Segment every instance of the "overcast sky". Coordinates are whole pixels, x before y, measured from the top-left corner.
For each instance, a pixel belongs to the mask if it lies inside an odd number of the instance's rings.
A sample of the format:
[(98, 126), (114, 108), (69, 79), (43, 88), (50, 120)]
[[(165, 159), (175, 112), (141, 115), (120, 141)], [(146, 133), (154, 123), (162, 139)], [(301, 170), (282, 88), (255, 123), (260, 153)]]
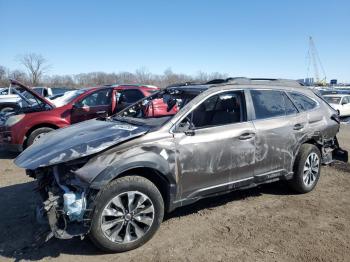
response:
[(12, 69), (21, 68), (15, 56), (30, 52), (40, 53), (49, 60), (52, 66), (49, 74), (71, 74), (95, 71), (115, 72), (130, 71), (143, 67), (154, 73), (162, 73), (167, 67), (178, 73), (194, 74), (199, 71), (227, 73), (232, 76), (300, 78), (307, 75), (307, 64), (308, 36), (313, 36), (328, 79), (336, 78), (350, 83), (350, 1), (247, 1), (208, 1), (203, 0), (165, 1), (116, 1), (74, 1), (0, 0), (0, 64)]

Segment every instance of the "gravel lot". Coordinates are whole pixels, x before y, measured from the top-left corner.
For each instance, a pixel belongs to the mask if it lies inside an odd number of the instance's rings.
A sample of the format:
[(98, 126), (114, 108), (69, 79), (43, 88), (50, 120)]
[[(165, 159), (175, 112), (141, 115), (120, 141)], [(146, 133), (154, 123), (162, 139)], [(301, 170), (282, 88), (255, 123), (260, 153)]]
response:
[[(254, 189), (230, 193), (224, 196), (203, 200), (193, 205), (179, 209), (168, 215), (155, 237), (143, 247), (130, 252), (119, 254), (104, 254), (97, 250), (88, 240), (73, 239), (68, 241), (52, 240), (39, 247), (31, 246), (40, 227), (34, 222), (33, 211), (36, 201), (33, 180), (25, 176), (24, 171), (15, 167), (12, 161), (15, 156), (0, 151), (0, 261), (29, 260), (87, 261), (238, 261), (350, 261), (350, 164), (322, 168), (322, 175), (316, 190), (308, 194), (300, 195), (293, 194), (283, 183), (265, 185)], [(343, 125), (339, 136), (340, 144), (350, 152), (350, 126)]]

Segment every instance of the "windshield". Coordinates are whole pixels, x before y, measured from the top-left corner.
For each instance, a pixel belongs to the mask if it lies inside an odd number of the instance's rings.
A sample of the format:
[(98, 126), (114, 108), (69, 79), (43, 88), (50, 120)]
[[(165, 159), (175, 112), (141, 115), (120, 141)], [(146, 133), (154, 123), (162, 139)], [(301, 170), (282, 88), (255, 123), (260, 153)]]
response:
[(190, 94), (184, 91), (180, 91), (175, 89), (166, 90), (166, 89), (143, 99), (128, 107), (122, 111), (115, 115), (113, 119), (121, 121), (129, 122), (135, 124), (142, 124), (155, 126), (159, 126), (165, 123), (190, 101), (197, 95), (193, 94)]
[(329, 103), (335, 104), (339, 104), (341, 99), (341, 97), (335, 96), (324, 96), (324, 99)]
[(57, 107), (63, 106), (71, 102), (77, 97), (82, 94), (87, 90), (85, 89), (80, 89), (82, 90), (77, 90), (69, 91), (65, 92), (62, 96), (58, 96), (57, 98), (50, 99), (51, 102)]

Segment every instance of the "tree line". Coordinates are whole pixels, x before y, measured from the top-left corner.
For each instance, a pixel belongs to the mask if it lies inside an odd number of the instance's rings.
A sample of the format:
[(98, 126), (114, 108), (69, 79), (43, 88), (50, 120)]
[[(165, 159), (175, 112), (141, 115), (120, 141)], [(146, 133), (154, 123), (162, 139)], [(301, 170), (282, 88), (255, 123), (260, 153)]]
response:
[(25, 70), (16, 69), (12, 70), (4, 66), (0, 65), (0, 87), (8, 86), (10, 77), (30, 86), (64, 87), (78, 88), (83, 87), (96, 86), (108, 84), (139, 84), (154, 85), (163, 88), (169, 85), (184, 82), (205, 82), (213, 79), (226, 78), (227, 74), (216, 73), (207, 73), (199, 71), (197, 74), (193, 75), (174, 73), (170, 68), (165, 70), (162, 74), (156, 74), (152, 73), (145, 68), (141, 68), (133, 72), (122, 71), (117, 73), (94, 72), (66, 75), (52, 75), (48, 74), (51, 66), (45, 58), (41, 54), (30, 53), (18, 57), (18, 62)]

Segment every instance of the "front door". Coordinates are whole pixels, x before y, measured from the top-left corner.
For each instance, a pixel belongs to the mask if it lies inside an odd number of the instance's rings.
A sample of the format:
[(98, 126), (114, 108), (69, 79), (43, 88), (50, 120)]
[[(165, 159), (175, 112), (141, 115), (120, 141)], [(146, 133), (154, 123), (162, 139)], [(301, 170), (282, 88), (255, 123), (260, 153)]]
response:
[(246, 115), (244, 91), (226, 91), (213, 95), (200, 104), (182, 120), (176, 128), (174, 135), (177, 155), (177, 166), (181, 188), (182, 198), (193, 198), (199, 195), (206, 195), (221, 191), (227, 190), (234, 185), (231, 181), (238, 181), (252, 176), (254, 171), (250, 168), (254, 163), (254, 149), (255, 151), (254, 139), (255, 131), (252, 123), (246, 121)]
[(71, 124), (75, 123), (98, 117), (106, 116), (111, 114), (112, 107), (111, 96), (111, 90), (107, 89), (103, 89), (90, 94), (75, 104), (72, 110), (71, 119)]

